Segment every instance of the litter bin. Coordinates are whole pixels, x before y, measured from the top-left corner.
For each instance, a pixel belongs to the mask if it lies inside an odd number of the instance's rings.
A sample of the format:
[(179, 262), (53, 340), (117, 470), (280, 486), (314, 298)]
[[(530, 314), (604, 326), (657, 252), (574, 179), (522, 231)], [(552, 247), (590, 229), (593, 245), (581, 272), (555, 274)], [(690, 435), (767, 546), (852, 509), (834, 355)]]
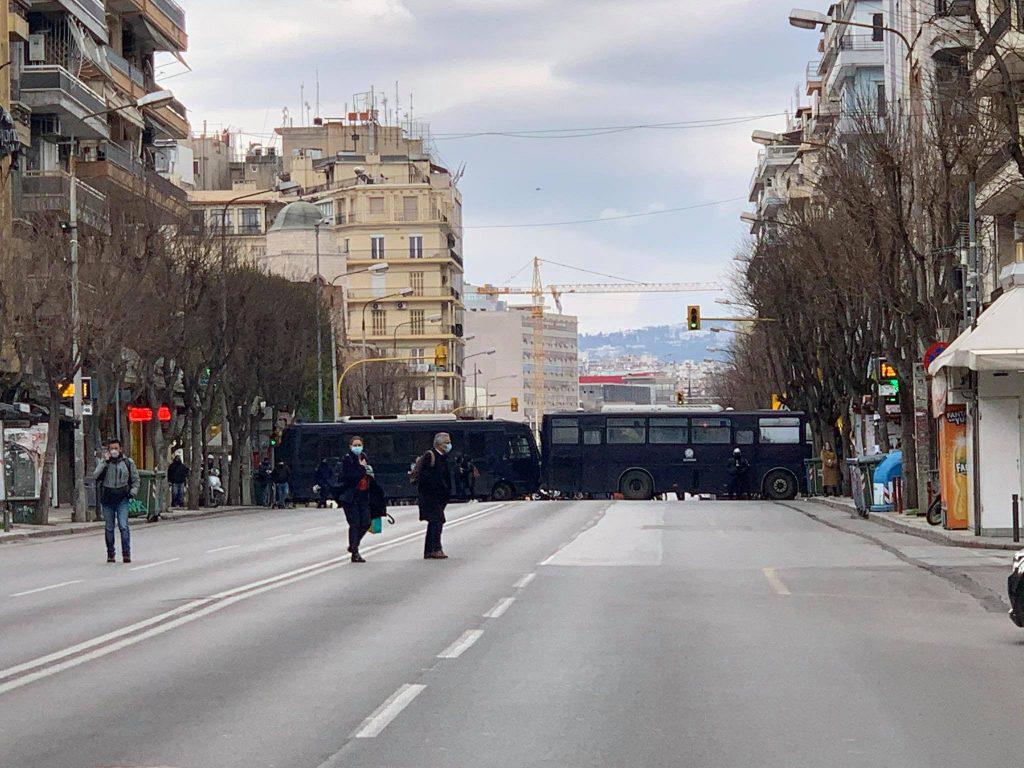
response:
[(157, 472), (149, 470), (139, 470), (140, 486), (137, 496), (130, 502), (129, 511), (129, 517), (142, 517), (157, 516), (162, 513), (164, 504), (163, 493), (165, 472)]
[(873, 502), (873, 479), (874, 469), (886, 458), (886, 454), (869, 455), (845, 460), (848, 468), (851, 492), (857, 510), (862, 516), (866, 516)]
[(804, 459), (805, 469), (805, 474), (807, 482), (807, 496), (819, 496), (823, 494), (823, 485), (822, 462), (819, 458)]

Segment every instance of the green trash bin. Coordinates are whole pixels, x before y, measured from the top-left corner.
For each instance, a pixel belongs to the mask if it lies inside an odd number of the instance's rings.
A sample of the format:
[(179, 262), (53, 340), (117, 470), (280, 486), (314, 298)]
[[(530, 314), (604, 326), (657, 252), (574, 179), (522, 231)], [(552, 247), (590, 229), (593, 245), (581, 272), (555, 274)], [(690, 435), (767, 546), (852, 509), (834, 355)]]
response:
[(142, 517), (157, 516), (163, 513), (164, 501), (163, 497), (165, 472), (157, 472), (150, 470), (139, 470), (140, 482), (139, 491), (135, 499), (131, 500), (129, 507), (129, 517)]

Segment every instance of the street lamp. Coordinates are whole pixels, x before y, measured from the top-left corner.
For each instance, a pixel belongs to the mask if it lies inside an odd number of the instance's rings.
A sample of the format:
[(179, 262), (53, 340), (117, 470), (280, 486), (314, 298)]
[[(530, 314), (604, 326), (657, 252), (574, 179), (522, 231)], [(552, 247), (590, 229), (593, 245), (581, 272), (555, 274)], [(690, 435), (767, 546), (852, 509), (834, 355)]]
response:
[(493, 377), (485, 382), (485, 410), (489, 405), (488, 401), (491, 396), (496, 396), (497, 392), (493, 395), (489, 393), (490, 385), (494, 382), (507, 379), (519, 379), (521, 375), (517, 373), (515, 374), (511, 374)]
[[(478, 379), (479, 367), (474, 363), (474, 411), (476, 412), (478, 405)], [(490, 348), (490, 349), (472, 354), (464, 357), (463, 360), (463, 365), (470, 359), (479, 356), (489, 356), (496, 353), (496, 348)]]
[[(397, 324), (394, 329), (393, 334), (393, 353), (397, 355), (397, 340), (398, 330), (404, 326), (413, 324), (414, 320), (410, 319)], [(422, 320), (427, 323), (440, 323), (443, 319), (442, 315), (433, 315)]]
[[(365, 300), (361, 314), (361, 325), (362, 345), (365, 352), (368, 348), (366, 328), (366, 310), (372, 302), (383, 301), (392, 298), (411, 295), (415, 290), (411, 287), (406, 287), (397, 292), (379, 297), (372, 297)], [(362, 366), (362, 382), (364, 397), (364, 405), (365, 415), (369, 415), (368, 389), (367, 382), (366, 366)]]
[(789, 16), (789, 22), (792, 26), (803, 29), (814, 30), (820, 25), (823, 29), (831, 24), (860, 27), (873, 30), (878, 29), (897, 35), (907, 48), (907, 58), (911, 59), (913, 46), (903, 33), (892, 27), (884, 25), (877, 25), (841, 19), (815, 11), (800, 9), (793, 9)]
[[(76, 160), (76, 138), (73, 134), (70, 138), (71, 148), (69, 159), (69, 216), (68, 227), (70, 255), (72, 361), (76, 366), (73, 378), (73, 412), (75, 421), (73, 446), (74, 460), (74, 498), (72, 518), (74, 522), (86, 522), (87, 502), (85, 483), (85, 458), (83, 422), (82, 363), (80, 359), (80, 345), (81, 323), (79, 301), (79, 258)], [(145, 94), (134, 102), (101, 110), (82, 116), (82, 121), (95, 117), (114, 113), (132, 107), (140, 108), (160, 106), (173, 100), (173, 94), (165, 89)], [(9, 66), (11, 62), (7, 62), (4, 66)]]

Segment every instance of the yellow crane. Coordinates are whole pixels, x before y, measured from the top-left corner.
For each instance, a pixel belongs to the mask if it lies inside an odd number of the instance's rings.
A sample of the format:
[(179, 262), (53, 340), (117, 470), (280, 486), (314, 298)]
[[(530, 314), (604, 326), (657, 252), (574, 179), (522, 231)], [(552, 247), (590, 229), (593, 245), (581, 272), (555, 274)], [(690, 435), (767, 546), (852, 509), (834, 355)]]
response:
[(545, 409), (545, 392), (543, 330), (544, 304), (546, 292), (551, 294), (559, 313), (562, 312), (561, 297), (566, 294), (662, 293), (718, 292), (723, 290), (723, 285), (713, 282), (632, 282), (610, 283), (549, 284), (546, 291), (541, 278), (540, 265), (542, 260), (537, 256), (533, 260), (533, 278), (531, 287), (521, 286), (517, 287), (486, 285), (477, 288), (480, 295), (497, 296), (528, 295), (532, 297), (531, 311), (532, 327), (532, 386), (534, 394), (534, 411), (535, 429), (539, 432)]

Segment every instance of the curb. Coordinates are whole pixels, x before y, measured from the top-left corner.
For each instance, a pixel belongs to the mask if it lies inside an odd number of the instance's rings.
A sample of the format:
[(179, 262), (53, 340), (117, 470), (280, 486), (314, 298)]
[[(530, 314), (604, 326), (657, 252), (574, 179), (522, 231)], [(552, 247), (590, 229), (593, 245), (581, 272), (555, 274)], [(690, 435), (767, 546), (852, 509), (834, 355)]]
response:
[[(1007, 551), (1017, 551), (1024, 548), (1024, 543), (1016, 543), (1012, 542), (1000, 543), (967, 539), (961, 540), (950, 538), (937, 531), (912, 527), (886, 516), (869, 512), (867, 519), (895, 531), (947, 546), (975, 549), (983, 549)], [(858, 516), (855, 509), (843, 504), (818, 497), (809, 497), (804, 500), (851, 514), (854, 518)]]
[[(20, 530), (16, 529), (7, 534), (0, 535), (0, 546), (39, 539), (46, 539), (67, 536), (85, 535), (104, 530), (104, 524), (100, 522), (89, 522), (74, 528), (66, 528), (57, 526), (35, 530)], [(161, 515), (160, 523), (180, 523), (189, 521), (233, 514), (244, 514), (266, 510), (267, 507), (233, 507), (216, 508), (190, 514), (168, 513)]]

